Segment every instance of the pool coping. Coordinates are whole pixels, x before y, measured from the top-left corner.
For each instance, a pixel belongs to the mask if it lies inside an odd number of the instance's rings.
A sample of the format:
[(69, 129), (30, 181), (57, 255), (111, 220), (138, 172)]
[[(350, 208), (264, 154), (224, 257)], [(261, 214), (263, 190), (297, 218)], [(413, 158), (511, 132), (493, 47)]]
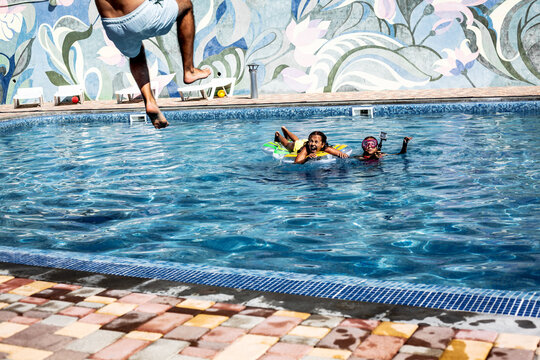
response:
[[(0, 246), (0, 261), (19, 264), (67, 269), (134, 277), (151, 278), (226, 287), (337, 299), (414, 306), (441, 309), (538, 318), (540, 314), (540, 294), (536, 292), (526, 292), (485, 289), (476, 289), (373, 280), (343, 276), (314, 275), (282, 272), (267, 272), (187, 264), (181, 264), (91, 255), (91, 259), (69, 252), (27, 249), (23, 250)], [(301, 107), (296, 104), (289, 106), (254, 108), (187, 110), (179, 112), (167, 111), (168, 120), (196, 120), (212, 118), (243, 118), (281, 116), (288, 118), (292, 116), (351, 116), (354, 105), (316, 106), (308, 104)], [(482, 114), (497, 112), (510, 112), (540, 113), (540, 100), (520, 101), (447, 103), (397, 104), (373, 105), (374, 116), (459, 112)], [(33, 125), (44, 122), (73, 122), (89, 115), (92, 119), (102, 121), (129, 121), (129, 115), (134, 112), (108, 113), (98, 110), (92, 113), (58, 114), (0, 121), (0, 130), (16, 126)]]

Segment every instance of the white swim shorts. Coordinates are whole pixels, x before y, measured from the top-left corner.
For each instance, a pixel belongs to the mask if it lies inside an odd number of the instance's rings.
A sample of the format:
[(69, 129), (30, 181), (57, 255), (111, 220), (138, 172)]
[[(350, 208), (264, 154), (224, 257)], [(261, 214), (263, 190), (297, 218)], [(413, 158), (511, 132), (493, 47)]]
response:
[(120, 51), (124, 55), (131, 58), (135, 57), (139, 54), (143, 40), (153, 37), (163, 35), (169, 32), (172, 26), (176, 21), (178, 14), (178, 6), (176, 0), (145, 0), (142, 4), (133, 11), (125, 16), (114, 18), (102, 18), (103, 27), (108, 37)]

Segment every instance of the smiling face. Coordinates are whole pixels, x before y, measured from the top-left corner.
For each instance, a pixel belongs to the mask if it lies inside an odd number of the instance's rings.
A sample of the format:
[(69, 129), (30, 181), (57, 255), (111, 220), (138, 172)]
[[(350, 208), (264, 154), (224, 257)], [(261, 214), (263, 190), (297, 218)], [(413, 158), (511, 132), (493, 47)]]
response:
[(307, 146), (309, 151), (309, 152), (314, 153), (318, 151), (321, 151), (325, 143), (320, 135), (311, 135), (308, 140)]

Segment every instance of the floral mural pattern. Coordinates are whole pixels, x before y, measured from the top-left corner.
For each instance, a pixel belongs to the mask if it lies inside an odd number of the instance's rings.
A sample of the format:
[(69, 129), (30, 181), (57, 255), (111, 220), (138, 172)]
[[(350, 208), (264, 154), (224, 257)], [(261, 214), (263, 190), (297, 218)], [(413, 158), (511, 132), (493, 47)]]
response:
[[(198, 0), (193, 3), (196, 18), (195, 65), (211, 67), (215, 74), (237, 78), (238, 93), (249, 93), (248, 63), (259, 64), (259, 93), (327, 92), (402, 89), (540, 85), (540, 0), (285, 0), (274, 2), (231, 0)], [(56, 7), (47, 2), (0, 0), (0, 103), (10, 103), (18, 87), (42, 86), (50, 94), (58, 85), (82, 84), (88, 99), (112, 99), (115, 90), (133, 85), (128, 63), (104, 34), (94, 2), (90, 0), (56, 0)], [(170, 34), (147, 40), (145, 45), (153, 78), (159, 79), (161, 96), (178, 96), (176, 79), (181, 79), (181, 61), (175, 34), (173, 29)]]

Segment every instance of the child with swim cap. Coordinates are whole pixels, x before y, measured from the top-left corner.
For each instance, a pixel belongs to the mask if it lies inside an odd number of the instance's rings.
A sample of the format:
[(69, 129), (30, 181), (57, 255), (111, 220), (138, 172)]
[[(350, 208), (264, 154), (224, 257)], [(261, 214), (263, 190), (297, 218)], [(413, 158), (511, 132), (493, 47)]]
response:
[(328, 145), (326, 136), (323, 132), (317, 131), (312, 132), (307, 139), (301, 140), (284, 126), (282, 128), (283, 136), (278, 132), (275, 133), (274, 141), (279, 142), (290, 152), (298, 152), (294, 163), (302, 164), (317, 157), (317, 151), (323, 151), (335, 156), (342, 158), (347, 158), (348, 155)]
[(362, 142), (363, 155), (353, 156), (359, 160), (375, 160), (379, 159), (384, 156), (391, 155), (397, 155), (406, 153), (407, 149), (408, 142), (413, 138), (411, 137), (404, 137), (402, 147), (400, 152), (396, 154), (392, 154), (382, 153), (380, 150), (379, 144), (376, 138), (372, 136), (367, 136)]

